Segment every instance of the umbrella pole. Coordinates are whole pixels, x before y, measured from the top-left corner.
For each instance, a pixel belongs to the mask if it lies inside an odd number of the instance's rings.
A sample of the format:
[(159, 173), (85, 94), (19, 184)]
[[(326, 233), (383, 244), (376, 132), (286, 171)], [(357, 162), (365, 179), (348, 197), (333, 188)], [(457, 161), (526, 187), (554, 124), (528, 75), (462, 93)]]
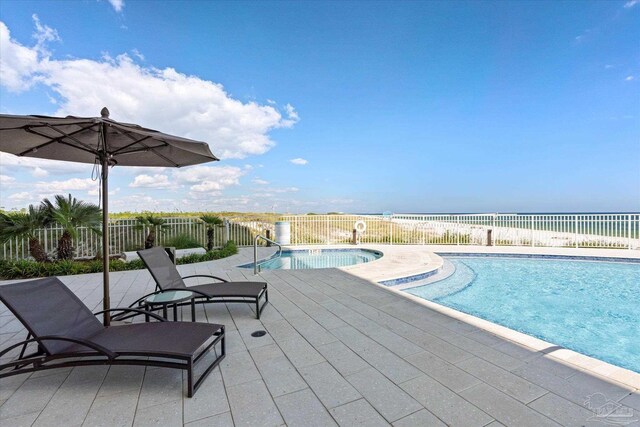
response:
[[(103, 233), (102, 244), (103, 266), (103, 310), (109, 310), (110, 308), (109, 281), (109, 235), (108, 212), (108, 177), (109, 167), (107, 155), (103, 155), (101, 160), (102, 164), (101, 166), (102, 200), (103, 209), (102, 228)], [(104, 313), (104, 326), (110, 326), (110, 313), (106, 311)]]

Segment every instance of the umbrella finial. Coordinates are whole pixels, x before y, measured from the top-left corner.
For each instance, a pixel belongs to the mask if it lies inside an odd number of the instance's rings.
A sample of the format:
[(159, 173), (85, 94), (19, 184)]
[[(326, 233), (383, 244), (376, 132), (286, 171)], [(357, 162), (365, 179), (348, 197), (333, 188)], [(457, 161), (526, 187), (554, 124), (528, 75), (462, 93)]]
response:
[(104, 106), (100, 113), (102, 118), (109, 118), (110, 112), (109, 114), (109, 110), (105, 107)]

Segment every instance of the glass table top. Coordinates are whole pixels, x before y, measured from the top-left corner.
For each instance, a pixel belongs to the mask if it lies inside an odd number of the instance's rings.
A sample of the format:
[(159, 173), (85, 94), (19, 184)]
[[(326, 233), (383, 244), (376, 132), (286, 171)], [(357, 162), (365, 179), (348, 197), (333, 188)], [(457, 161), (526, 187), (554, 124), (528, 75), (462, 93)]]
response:
[(178, 302), (192, 298), (194, 294), (190, 291), (167, 291), (152, 295), (146, 298), (145, 301), (146, 303), (155, 304), (161, 304)]

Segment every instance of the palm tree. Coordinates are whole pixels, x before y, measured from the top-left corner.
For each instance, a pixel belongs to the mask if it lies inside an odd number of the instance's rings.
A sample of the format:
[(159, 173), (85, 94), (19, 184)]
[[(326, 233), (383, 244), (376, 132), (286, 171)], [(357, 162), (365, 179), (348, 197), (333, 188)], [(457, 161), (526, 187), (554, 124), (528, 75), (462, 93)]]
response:
[(212, 251), (214, 244), (214, 232), (216, 227), (222, 225), (224, 221), (220, 217), (212, 215), (203, 215), (199, 218), (206, 224), (207, 230), (207, 251)]
[(165, 229), (169, 227), (164, 219), (153, 215), (137, 216), (138, 228), (146, 229), (144, 228), (148, 227), (149, 229), (148, 234), (145, 240), (145, 249), (152, 248), (155, 244), (156, 236)]
[(77, 238), (77, 227), (86, 227), (91, 231), (101, 236), (101, 223), (102, 217), (100, 208), (94, 204), (78, 200), (69, 194), (68, 197), (61, 195), (54, 196), (55, 204), (48, 199), (44, 199), (42, 206), (46, 211), (51, 221), (59, 224), (63, 229), (63, 233), (58, 241), (57, 252), (57, 258), (61, 260), (67, 260), (72, 259), (74, 254), (73, 239)]
[(43, 262), (48, 261), (48, 256), (36, 234), (37, 230), (43, 228), (48, 224), (49, 220), (45, 210), (41, 207), (35, 207), (30, 204), (27, 212), (6, 213), (0, 212), (0, 242), (3, 243), (15, 238), (28, 238), (29, 252), (34, 259), (39, 262)]

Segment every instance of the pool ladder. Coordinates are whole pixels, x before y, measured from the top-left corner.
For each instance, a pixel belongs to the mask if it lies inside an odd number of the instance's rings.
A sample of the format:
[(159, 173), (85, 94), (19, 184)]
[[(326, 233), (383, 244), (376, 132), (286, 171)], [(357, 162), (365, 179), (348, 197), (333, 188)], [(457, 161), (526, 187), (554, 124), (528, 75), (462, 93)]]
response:
[(261, 271), (260, 266), (258, 263), (258, 258), (257, 254), (258, 242), (261, 239), (269, 243), (276, 245), (279, 249), (276, 257), (280, 257), (282, 253), (282, 246), (278, 243), (264, 236), (258, 234), (254, 239), (253, 249), (254, 257), (254, 274), (257, 275)]

